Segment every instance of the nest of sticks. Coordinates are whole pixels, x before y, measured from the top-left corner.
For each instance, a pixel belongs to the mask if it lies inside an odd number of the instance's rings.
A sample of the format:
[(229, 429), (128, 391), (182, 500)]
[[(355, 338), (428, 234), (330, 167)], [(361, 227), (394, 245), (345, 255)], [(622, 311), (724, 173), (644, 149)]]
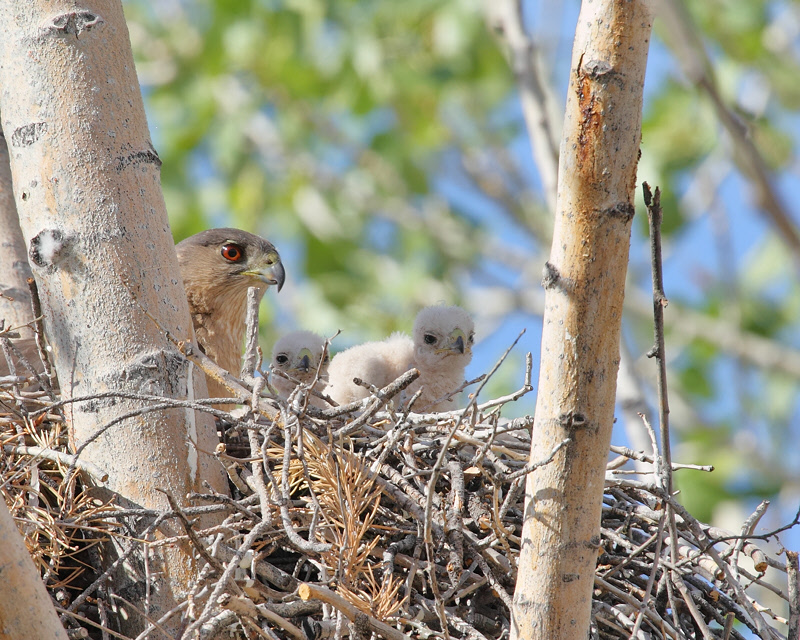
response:
[[(518, 392), (479, 404), (481, 380), (467, 409), (437, 415), (394, 410), (393, 398), (415, 378), (413, 370), (358, 405), (322, 410), (308, 407), (309, 389), (301, 388), (287, 401), (260, 399), (271, 411), (240, 410), (218, 414), (222, 440), (216, 455), (230, 477), (231, 496), (210, 493), (191, 496), (192, 506), (147, 514), (153, 524), (138, 537), (145, 540), (157, 522), (172, 518), (184, 524), (185, 535), (166, 542), (193, 544), (202, 570), (184, 607), (171, 613), (187, 617), (183, 637), (339, 638), (508, 638), (519, 551), (526, 474), (549, 462), (563, 443), (536, 462), (529, 461), (531, 418), (502, 419), (500, 410), (532, 390), (530, 355), (526, 376)], [(658, 451), (648, 454), (612, 447), (617, 457), (609, 462), (602, 511), (602, 540), (598, 552), (591, 633), (593, 638), (782, 638), (798, 614), (797, 554), (766, 553), (766, 543), (799, 521), (765, 535), (752, 535), (765, 504), (736, 532), (722, 531), (697, 521), (656, 482)], [(61, 402), (45, 391), (22, 387), (32, 380), (17, 377), (0, 379), (0, 489), (71, 637), (120, 638), (116, 617), (124, 598), (115, 592), (100, 548), (112, 537), (126, 537), (125, 519), (132, 511), (94, 498), (90, 485), (103, 473), (69, 455)], [(198, 530), (194, 517), (216, 511), (224, 521), (210, 530)], [(786, 602), (775, 611), (759, 603), (765, 592)], [(265, 381), (255, 377), (244, 388), (256, 398)], [(674, 464), (679, 473), (697, 473), (709, 469)]]

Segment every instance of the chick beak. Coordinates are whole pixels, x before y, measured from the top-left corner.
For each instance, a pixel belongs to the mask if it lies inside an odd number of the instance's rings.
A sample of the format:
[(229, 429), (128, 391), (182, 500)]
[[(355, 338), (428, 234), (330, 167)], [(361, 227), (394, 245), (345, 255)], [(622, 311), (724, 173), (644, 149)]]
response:
[(305, 349), (300, 352), (304, 354), (303, 355), (298, 366), (298, 369), (304, 372), (308, 372), (311, 366), (310, 352)]
[(254, 277), (268, 285), (277, 285), (278, 292), (281, 290), (285, 280), (285, 271), (279, 257), (275, 254), (268, 257), (272, 259), (272, 262), (264, 264), (255, 269), (245, 272), (246, 274)]
[(451, 341), (449, 347), (452, 350), (457, 350), (459, 353), (464, 354), (466, 349), (465, 336), (461, 330), (457, 329), (450, 335)]

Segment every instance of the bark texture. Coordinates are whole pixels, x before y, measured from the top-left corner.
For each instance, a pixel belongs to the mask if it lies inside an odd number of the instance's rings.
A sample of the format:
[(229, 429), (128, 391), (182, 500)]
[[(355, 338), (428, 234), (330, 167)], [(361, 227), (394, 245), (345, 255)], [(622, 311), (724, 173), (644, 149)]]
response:
[[(192, 327), (160, 186), (160, 160), (151, 143), (120, 0), (86, 0), (78, 6), (66, 0), (0, 0), (0, 23), (5, 27), (0, 42), (0, 115), (8, 139), (19, 220), (42, 303), (47, 334), (64, 399), (116, 390), (180, 398), (205, 396), (204, 376), (192, 369), (168, 341), (166, 332), (179, 339), (193, 338)], [(145, 507), (168, 508), (167, 500), (157, 489), (167, 490), (180, 502), (205, 479), (217, 490), (226, 492), (226, 480), (210, 455), (217, 441), (213, 423), (203, 415), (181, 409), (147, 413), (112, 422), (147, 403), (116, 399), (98, 399), (70, 404), (66, 410), (73, 447), (87, 446), (81, 455), (110, 474), (107, 487), (130, 502)], [(155, 617), (172, 602), (172, 589), (181, 594), (194, 573), (191, 557), (187, 549), (168, 555), (157, 579)]]
[(0, 599), (0, 637), (9, 640), (22, 640), (51, 638), (55, 640), (67, 640), (67, 635), (53, 606), (49, 595), (9, 512), (2, 495), (0, 495), (0, 538), (3, 542), (0, 546), (0, 577), (3, 595)]
[(577, 25), (560, 158), (557, 208), (552, 249), (542, 280), (546, 290), (541, 366), (531, 453), (532, 461), (544, 458), (566, 436), (573, 441), (558, 453), (553, 462), (528, 476), (522, 546), (514, 602), (513, 637), (525, 639), (568, 640), (587, 637), (590, 620), (592, 589), (600, 536), (600, 520), (604, 475), (613, 422), (623, 296), (628, 259), (641, 129), (642, 94), (653, 12), (646, 0), (584, 0)]
[[(16, 347), (22, 349), (24, 358), (41, 370), (34, 340), (34, 333), (31, 327), (26, 325), (34, 320), (27, 280), (32, 274), (28, 264), (24, 241), (21, 232), (14, 198), (7, 142), (0, 126), (0, 320), (3, 324), (0, 328), (13, 328), (20, 338), (14, 341)], [(0, 376), (9, 375), (10, 369), (7, 360), (0, 352)], [(23, 370), (17, 373), (30, 374)]]

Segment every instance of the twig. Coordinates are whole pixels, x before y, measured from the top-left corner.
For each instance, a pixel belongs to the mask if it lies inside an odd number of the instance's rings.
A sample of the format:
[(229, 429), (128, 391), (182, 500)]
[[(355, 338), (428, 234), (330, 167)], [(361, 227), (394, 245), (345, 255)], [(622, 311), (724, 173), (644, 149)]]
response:
[(38, 292), (38, 287), (34, 278), (28, 278), (26, 281), (30, 292), (32, 312), (34, 320), (33, 327), (35, 341), (40, 359), (44, 368), (44, 372), (47, 377), (48, 383), (45, 387), (47, 392), (53, 394), (52, 384), (55, 379), (55, 377), (44, 342), (44, 334), (45, 336), (41, 303)]
[(551, 116), (556, 112), (552, 90), (540, 70), (540, 58), (537, 47), (524, 30), (522, 3), (518, 0), (503, 0), (499, 2), (486, 2), (489, 26), (507, 43), (509, 64), (515, 76), (520, 94), (523, 114), (531, 140), (534, 156), (543, 181), (546, 201), (551, 212), (555, 211), (557, 185), (558, 151), (559, 136), (557, 132), (557, 119)]
[(660, 201), (660, 189), (656, 187), (655, 194), (651, 193), (649, 185), (645, 182), (643, 186), (644, 200), (647, 207), (650, 230), (650, 237), (653, 289), (653, 308), (655, 343), (648, 356), (657, 358), (657, 379), (659, 411), (659, 421), (661, 453), (664, 460), (660, 473), (664, 489), (668, 494), (672, 496), (672, 464), (669, 434), (669, 407), (667, 387), (666, 362), (664, 330), (664, 308), (668, 303), (663, 286), (663, 274), (661, 248), (661, 229), (662, 211)]
[(723, 628), (723, 632), (722, 637), (723, 640), (729, 640), (730, 637), (733, 630), (733, 626), (736, 619), (734, 612), (729, 612), (726, 616), (725, 620), (725, 624)]
[[(485, 376), (481, 381), (476, 391), (472, 394), (472, 398), (468, 406), (460, 412), (462, 418), (470, 409), (475, 408), (473, 415), (477, 415), (477, 399), (480, 393), (488, 383), (499, 368), (505, 361), (510, 353), (518, 343), (526, 332), (524, 327), (511, 344), (500, 357), (489, 372)], [(526, 367), (526, 376), (523, 387), (519, 392), (515, 399), (531, 391), (533, 388), (530, 376)]]
[(463, 533), (464, 481), (464, 473), (459, 462), (452, 459), (446, 466), (449, 472), (451, 488), (449, 496), (446, 504), (445, 515), (446, 534), (448, 538), (450, 550), (449, 561), (446, 566), (451, 579), (451, 583), (455, 588), (463, 568)]
[(739, 568), (740, 575), (749, 580), (750, 582), (770, 591), (788, 603), (789, 601), (789, 595), (778, 587), (765, 581), (760, 577), (752, 574), (744, 568), (740, 567)]
[[(116, 571), (117, 567), (123, 563), (137, 550), (137, 546), (131, 545), (117, 558), (107, 567), (105, 571), (92, 582), (68, 607), (67, 612), (71, 614), (75, 612), (81, 604), (111, 576)], [(145, 530), (141, 535), (143, 539), (150, 533), (154, 531), (166, 520), (168, 516), (164, 514), (157, 517)]]
[(261, 296), (257, 287), (249, 287), (247, 295), (246, 330), (246, 341), (245, 354), (242, 365), (241, 372), (241, 380), (252, 380), (254, 373), (258, 366), (258, 316)]
[[(652, 194), (649, 185), (645, 182), (643, 186), (644, 199), (647, 209), (649, 222), (653, 291), (653, 309), (655, 344), (647, 356), (657, 358), (657, 378), (660, 446), (659, 467), (659, 476), (662, 487), (668, 496), (673, 495), (673, 478), (669, 423), (669, 412), (664, 327), (664, 307), (669, 304), (664, 291), (661, 240), (662, 211), (660, 201), (660, 190), (657, 186)], [(670, 547), (672, 563), (676, 564), (678, 560), (677, 543), (677, 531), (674, 514), (667, 505), (666, 513), (667, 525), (672, 543)], [(673, 607), (673, 618), (677, 627), (678, 622), (677, 613)], [(667, 581), (667, 590), (671, 593), (671, 582)]]
[(262, 617), (279, 626), (290, 635), (298, 640), (307, 640), (305, 634), (296, 626), (289, 621), (269, 609), (263, 605), (257, 605), (248, 598), (243, 596), (234, 597), (230, 594), (222, 594), (218, 600), (219, 605), (240, 615), (246, 615), (255, 618)]
[(653, 564), (649, 574), (643, 597), (631, 635), (635, 635), (638, 631), (643, 620), (646, 608), (649, 607), (649, 602), (655, 582), (661, 556), (661, 550), (663, 542), (663, 532), (665, 524), (665, 518), (663, 517), (659, 520), (658, 529), (654, 536), (656, 544), (653, 554)]
[(789, 611), (788, 638), (793, 640), (800, 637), (800, 586), (798, 578), (800, 571), (798, 560), (798, 552), (794, 551), (786, 551), (787, 563)]
[(735, 152), (733, 158), (741, 172), (750, 182), (756, 194), (759, 207), (778, 232), (778, 236), (792, 253), (796, 267), (800, 266), (800, 234), (791, 214), (787, 209), (772, 181), (767, 164), (744, 123), (725, 102), (718, 88), (713, 73), (713, 67), (705, 47), (691, 24), (691, 20), (684, 5), (676, 0), (671, 0), (662, 3), (660, 13), (672, 35), (675, 43), (674, 52), (689, 80), (708, 96), (720, 122), (729, 134)]
[(186, 628), (180, 638), (190, 638), (194, 632), (208, 620), (211, 618), (213, 608), (216, 604), (220, 596), (227, 587), (233, 576), (234, 571), (238, 568), (239, 564), (246, 552), (250, 550), (257, 539), (266, 532), (268, 524), (263, 520), (254, 526), (227, 564), (224, 571), (217, 582), (211, 595), (208, 600), (202, 613), (193, 623)]
[(388, 385), (380, 390), (377, 395), (370, 399), (364, 412), (356, 419), (334, 432), (334, 438), (337, 439), (351, 435), (356, 432), (383, 406), (396, 395), (406, 388), (420, 376), (418, 369), (411, 369)]
[(329, 589), (304, 582), (298, 589), (298, 594), (302, 600), (317, 599), (334, 607), (352, 621), (362, 620), (372, 632), (379, 634), (388, 640), (411, 640), (410, 637), (358, 609), (348, 601)]
[(102, 630), (111, 635), (122, 640), (131, 640), (128, 636), (123, 635), (105, 627), (92, 620), (67, 609), (54, 605), (55, 610), (63, 615), (70, 617), (89, 625)]
[(723, 573), (726, 580), (736, 595), (739, 603), (745, 610), (751, 619), (759, 634), (763, 638), (773, 638), (773, 631), (765, 622), (752, 605), (743, 588), (736, 580), (728, 566), (722, 559), (720, 555), (713, 547), (710, 541), (697, 521), (678, 503), (670, 497), (666, 496), (670, 504), (687, 524), (701, 545), (707, 545), (706, 552), (717, 564)]
[[(254, 565), (256, 575), (278, 588), (284, 591), (291, 592), (295, 590), (299, 584), (298, 580), (278, 567), (266, 562), (256, 561)], [(220, 545), (218, 554), (224, 562), (229, 562), (235, 553), (235, 551), (226, 545)]]
[[(634, 460), (653, 464), (654, 458), (640, 451), (636, 451), (624, 446), (610, 445), (610, 451), (619, 455)], [(702, 465), (678, 463), (673, 463), (672, 466), (673, 471), (682, 469), (709, 472), (713, 472), (715, 469), (713, 465)], [(639, 414), (640, 419), (643, 414)]]
[(685, 584), (681, 578), (676, 572), (673, 572), (672, 582), (681, 594), (684, 603), (688, 609), (695, 623), (700, 630), (705, 640), (715, 640), (714, 636), (706, 624)]
[(671, 637), (678, 638), (679, 636), (675, 629), (667, 621), (662, 618), (651, 608), (638, 601), (635, 597), (597, 576), (595, 578), (595, 584), (601, 587), (611, 593), (624, 602), (626, 602), (638, 608), (640, 606), (644, 606), (644, 615), (654, 623), (657, 628), (661, 627)]
[(552, 462), (556, 454), (565, 446), (572, 442), (571, 438), (565, 438), (554, 447), (546, 458), (542, 460), (528, 463), (525, 467), (515, 472), (507, 474), (497, 474), (498, 479), (504, 482), (510, 482), (527, 475), (533, 471)]
[[(751, 515), (747, 518), (743, 524), (740, 537), (731, 551), (732, 557), (732, 570), (734, 575), (738, 577), (739, 572), (738, 561), (738, 556), (744, 549), (746, 542), (746, 538), (752, 534), (755, 528), (765, 513), (770, 504), (769, 500), (763, 500), (757, 507)], [(764, 568), (756, 570), (763, 570), (767, 567), (763, 566)]]
[(13, 445), (3, 445), (3, 450), (8, 454), (14, 454), (31, 456), (35, 459), (45, 459), (69, 467), (74, 467), (88, 476), (98, 483), (105, 483), (108, 479), (108, 473), (102, 470), (94, 464), (90, 462), (78, 459), (77, 455), (71, 455), (67, 453), (44, 447), (35, 446)]
[(189, 522), (187, 517), (178, 504), (173, 495), (169, 491), (156, 487), (156, 490), (165, 495), (172, 509), (176, 512), (185, 532), (195, 549), (212, 568), (220, 574), (224, 569), (222, 563), (217, 559), (212, 556), (198, 538), (194, 530), (193, 524)]
[[(110, 597), (114, 599), (122, 602), (148, 622), (151, 627), (160, 631), (165, 637), (170, 638), (171, 636), (163, 626), (160, 620), (155, 620), (144, 610), (120, 595), (114, 593), (110, 593)], [(169, 613), (173, 615), (179, 611), (182, 607), (180, 605), (172, 609)], [(144, 604), (148, 604), (146, 600)]]

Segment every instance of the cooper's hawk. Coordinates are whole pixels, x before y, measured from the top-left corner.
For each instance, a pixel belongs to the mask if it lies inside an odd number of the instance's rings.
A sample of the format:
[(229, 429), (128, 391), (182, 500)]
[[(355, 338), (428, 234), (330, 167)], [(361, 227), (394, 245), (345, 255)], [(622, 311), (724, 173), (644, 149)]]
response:
[(421, 388), (422, 392), (415, 404), (415, 409), (423, 411), (445, 411), (457, 408), (455, 400), (447, 397), (463, 384), (465, 368), (471, 360), (474, 337), (474, 324), (468, 313), (459, 307), (432, 306), (421, 310), (414, 321), (413, 338), (398, 332), (383, 341), (365, 343), (346, 350), (336, 355), (330, 364), (328, 394), (340, 405), (367, 397), (369, 391), (353, 382), (356, 377), (377, 387), (385, 386), (411, 368), (418, 368), (420, 376), (406, 391), (406, 397), (410, 397)]
[[(238, 377), (240, 373), (243, 343), (246, 326), (247, 291), (249, 287), (258, 287), (261, 297), (272, 284), (280, 290), (284, 284), (285, 272), (278, 252), (270, 242), (256, 235), (234, 228), (219, 228), (201, 232), (175, 245), (197, 340), (203, 351), (220, 366)], [(208, 378), (208, 397), (226, 397), (230, 395), (222, 385)]]
[[(314, 388), (322, 394), (326, 388), (329, 362), (329, 357), (324, 348), (326, 340), (317, 334), (310, 331), (295, 331), (282, 336), (275, 344), (272, 352), (271, 369), (282, 372), (288, 375), (289, 379), (279, 375), (272, 375), (269, 382), (275, 389), (280, 397), (287, 399), (299, 383), (310, 385), (319, 371), (319, 378)], [(312, 394), (309, 401), (311, 406), (322, 408), (329, 406), (324, 400)]]

